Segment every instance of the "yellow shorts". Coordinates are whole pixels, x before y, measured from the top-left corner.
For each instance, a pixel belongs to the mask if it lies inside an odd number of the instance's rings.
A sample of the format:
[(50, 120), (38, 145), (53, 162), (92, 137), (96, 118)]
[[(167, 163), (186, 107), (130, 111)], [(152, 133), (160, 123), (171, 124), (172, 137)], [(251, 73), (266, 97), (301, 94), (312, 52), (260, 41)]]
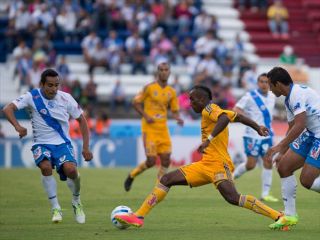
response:
[(159, 154), (171, 153), (172, 149), (172, 147), (169, 132), (165, 131), (160, 133), (150, 132), (143, 132), (143, 139), (145, 151), (147, 156), (156, 156)]
[(206, 161), (200, 160), (200, 161), (181, 167), (180, 170), (185, 177), (190, 187), (196, 187), (204, 185), (209, 183), (213, 183), (216, 187), (223, 180), (228, 180), (232, 181), (233, 177), (232, 176), (232, 172), (234, 171), (234, 167), (233, 163), (229, 160), (221, 161), (223, 160), (216, 160)]

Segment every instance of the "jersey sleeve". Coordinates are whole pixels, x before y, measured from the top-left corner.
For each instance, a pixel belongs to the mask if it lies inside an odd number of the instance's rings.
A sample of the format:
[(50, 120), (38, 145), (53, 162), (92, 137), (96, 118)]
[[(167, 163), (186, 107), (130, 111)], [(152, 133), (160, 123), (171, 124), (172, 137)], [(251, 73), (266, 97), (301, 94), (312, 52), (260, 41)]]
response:
[(292, 92), (290, 97), (290, 101), (289, 105), (293, 115), (295, 116), (301, 113), (306, 111), (306, 106), (305, 108), (306, 102), (306, 97), (303, 91), (296, 91)]
[(172, 97), (170, 101), (170, 108), (172, 112), (176, 112), (180, 110), (179, 109), (178, 98), (177, 98), (175, 90), (172, 90)]
[(139, 103), (143, 103), (145, 99), (148, 95), (148, 91), (149, 89), (148, 85), (146, 86), (134, 97), (133, 101)]
[(227, 115), (231, 122), (233, 122), (237, 114), (236, 112), (228, 110), (221, 109), (220, 107), (214, 104), (210, 104), (212, 105), (208, 105), (203, 111), (203, 116), (209, 118), (211, 121), (216, 122), (217, 122), (220, 115), (224, 113), (227, 114)]
[(250, 97), (249, 99), (249, 93), (247, 93), (242, 97), (240, 99), (236, 104), (235, 107), (237, 107), (243, 110), (245, 110), (249, 101)]
[(16, 106), (18, 110), (23, 109), (30, 106), (32, 101), (33, 101), (32, 99), (32, 95), (28, 92), (26, 93), (13, 101), (12, 103)]
[(80, 106), (76, 101), (71, 95), (68, 95), (68, 106), (67, 110), (70, 115), (73, 119), (78, 119), (83, 112), (83, 111)]

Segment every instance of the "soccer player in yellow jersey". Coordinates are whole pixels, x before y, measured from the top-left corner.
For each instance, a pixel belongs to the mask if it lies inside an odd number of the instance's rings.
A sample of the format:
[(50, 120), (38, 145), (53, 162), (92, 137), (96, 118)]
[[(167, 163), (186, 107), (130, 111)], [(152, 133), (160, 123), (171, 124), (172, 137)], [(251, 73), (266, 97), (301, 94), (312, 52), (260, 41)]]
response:
[(266, 127), (257, 125), (254, 121), (236, 112), (224, 110), (211, 102), (212, 96), (210, 90), (203, 86), (194, 86), (190, 92), (190, 99), (192, 108), (197, 112), (202, 114), (201, 130), (202, 134), (202, 144), (198, 147), (198, 151), (204, 153), (200, 161), (182, 167), (163, 176), (153, 190), (147, 197), (141, 206), (135, 213), (124, 216), (114, 216), (118, 221), (124, 223), (137, 227), (142, 227), (144, 218), (154, 206), (164, 199), (172, 186), (179, 185), (188, 185), (192, 187), (202, 186), (206, 184), (213, 183), (225, 200), (231, 204), (241, 207), (249, 209), (256, 213), (261, 214), (275, 220), (279, 219), (281, 213), (271, 208), (259, 201), (256, 197), (249, 195), (243, 195), (238, 193), (232, 179), (232, 174), (234, 167), (227, 150), (228, 142), (228, 127), (229, 122), (240, 122), (255, 129), (260, 135), (264, 136), (268, 135), (268, 130)]
[(157, 67), (156, 81), (145, 86), (142, 92), (135, 96), (133, 103), (134, 108), (142, 117), (142, 133), (145, 151), (147, 159), (130, 172), (124, 184), (124, 187), (126, 191), (130, 190), (134, 178), (147, 169), (152, 167), (155, 165), (157, 156), (159, 155), (161, 162), (161, 166), (158, 173), (158, 180), (166, 173), (170, 163), (171, 147), (171, 143), (168, 126), (167, 125), (167, 109), (170, 108), (173, 117), (179, 125), (183, 126), (183, 121), (179, 115), (179, 109), (178, 102), (175, 90), (170, 86), (167, 85), (168, 79), (170, 75), (170, 65), (167, 63), (160, 63)]

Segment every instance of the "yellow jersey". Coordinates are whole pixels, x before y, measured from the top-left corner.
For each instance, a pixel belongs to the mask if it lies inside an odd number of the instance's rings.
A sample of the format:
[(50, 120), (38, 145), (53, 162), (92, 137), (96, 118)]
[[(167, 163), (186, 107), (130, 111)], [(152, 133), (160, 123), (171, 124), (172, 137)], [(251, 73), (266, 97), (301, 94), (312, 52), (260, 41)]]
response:
[(179, 111), (179, 107), (177, 98), (175, 90), (170, 86), (161, 87), (157, 82), (152, 82), (144, 87), (143, 91), (134, 97), (134, 102), (140, 103), (144, 103), (144, 110), (146, 114), (153, 118), (155, 122), (150, 124), (149, 125), (143, 117), (142, 120), (142, 132), (149, 131), (153, 131), (160, 132), (168, 129), (167, 124), (167, 111), (170, 106), (171, 111), (174, 112)]
[[(233, 122), (236, 116), (236, 112), (222, 109), (216, 104), (210, 103), (203, 109), (202, 113), (201, 128), (202, 142), (206, 141), (208, 137), (212, 132), (218, 120), (218, 118), (222, 113), (226, 113), (231, 122)], [(218, 134), (214, 139), (212, 139), (209, 145), (205, 150), (203, 156), (202, 161), (208, 161), (213, 160), (211, 161), (222, 160), (231, 160), (227, 149), (228, 147), (229, 135), (229, 131), (227, 126), (223, 131)]]

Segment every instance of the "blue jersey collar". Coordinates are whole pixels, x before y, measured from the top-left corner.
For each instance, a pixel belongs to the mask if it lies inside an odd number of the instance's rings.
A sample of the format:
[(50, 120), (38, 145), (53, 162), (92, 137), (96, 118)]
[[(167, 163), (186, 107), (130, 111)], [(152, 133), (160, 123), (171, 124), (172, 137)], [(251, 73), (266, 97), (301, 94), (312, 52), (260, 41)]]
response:
[(292, 91), (292, 89), (294, 85), (295, 84), (290, 84), (290, 89), (288, 94), (285, 99), (285, 101), (289, 101), (290, 96)]

